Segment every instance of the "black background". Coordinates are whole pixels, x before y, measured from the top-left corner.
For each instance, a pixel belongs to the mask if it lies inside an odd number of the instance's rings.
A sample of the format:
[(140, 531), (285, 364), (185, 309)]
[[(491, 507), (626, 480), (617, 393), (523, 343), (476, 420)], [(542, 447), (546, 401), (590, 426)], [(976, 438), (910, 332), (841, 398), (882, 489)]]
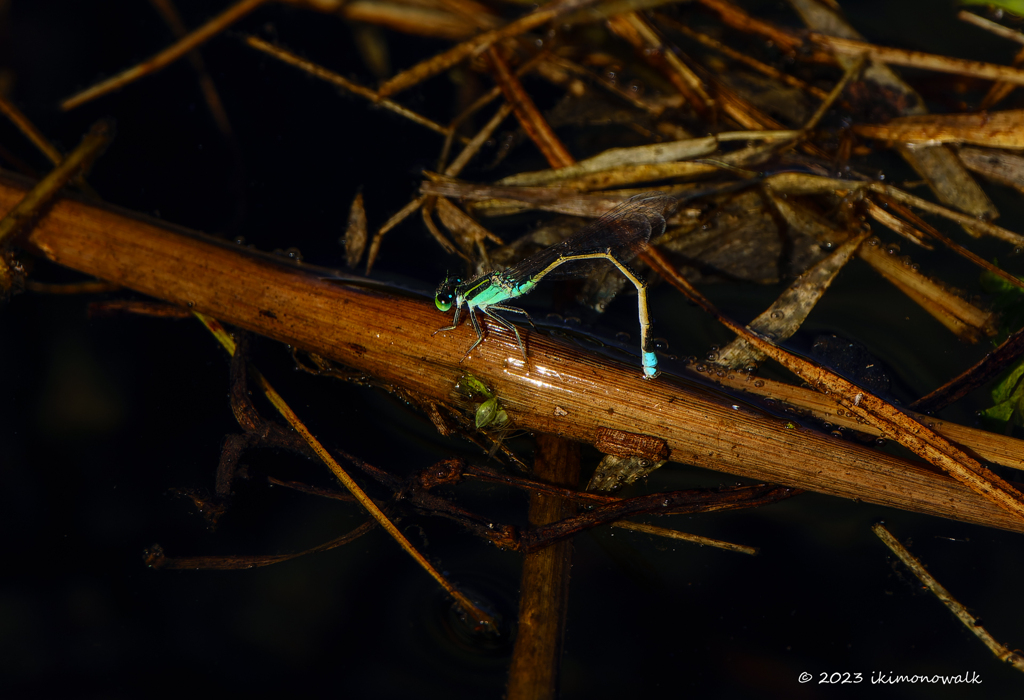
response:
[[(227, 359), (196, 322), (128, 318), (89, 320), (84, 298), (22, 295), (0, 310), (0, 366), (5, 370), (0, 415), (0, 524), (6, 543), (0, 581), (0, 681), (5, 696), (135, 697), (160, 693), (326, 693), (343, 697), (501, 697), (511, 642), (483, 645), (461, 637), (435, 584), (378, 530), (342, 549), (259, 570), (232, 572), (150, 571), (142, 564), (142, 549), (158, 541), (171, 555), (272, 553), (298, 550), (335, 537), (363, 520), (356, 508), (265, 486), (264, 474), (332, 485), (323, 467), (272, 452), (247, 457), (254, 480), (239, 486), (234, 508), (213, 533), (174, 487), (210, 488), (223, 437), (236, 430), (227, 402)], [(678, 528), (762, 548), (755, 558), (608, 529), (576, 538), (563, 673), (562, 697), (836, 697), (865, 695), (872, 673), (979, 674), (982, 685), (871, 687), (880, 696), (905, 698), (1008, 697), (1019, 692), (1021, 675), (998, 661), (896, 564), (868, 528), (879, 517), (1008, 646), (1022, 643), (1020, 538), (1016, 535), (809, 494), (760, 511), (676, 520)], [(421, 169), (434, 167), (442, 139), (261, 56), (238, 40), (242, 32), (266, 35), (363, 84), (373, 84), (341, 19), (277, 4), (263, 8), (202, 49), (237, 135), (233, 146), (213, 126), (191, 68), (184, 62), (67, 114), (58, 101), (166, 46), (171, 36), (147, 2), (93, 3), (52, 0), (10, 4), (2, 53), (14, 101), (66, 151), (101, 115), (117, 118), (118, 137), (88, 178), (106, 201), (267, 250), (299, 247), (310, 262), (337, 266), (349, 202), (361, 187), (372, 224), (380, 224), (415, 192)], [(256, 362), (319, 436), (388, 470), (406, 474), (456, 452), (481, 460), (465, 443), (442, 441), (423, 417), (384, 394), (295, 373), (285, 349), (257, 340)], [(986, 351), (957, 344), (922, 313), (865, 272), (844, 278), (810, 325), (860, 338), (894, 367), (910, 397), (932, 388)], [(856, 26), (878, 42), (1005, 62), (1014, 50), (957, 23), (943, 3), (878, 3), (849, 7)], [(403, 529), (441, 568), (515, 618), (519, 556), (494, 550), (445, 523), (407, 519)], [(377, 266), (432, 286), (449, 265), (416, 221), (394, 231)], [(399, 98), (442, 123), (452, 118), (453, 87), (444, 76)], [(522, 519), (525, 500), (500, 488), (466, 487), (459, 499), (508, 520)], [(651, 478), (649, 489), (735, 483), (735, 478), (674, 466)], [(445, 43), (390, 34), (393, 64), (407, 67)], [(1, 123), (0, 143), (43, 173), (48, 166), (12, 127)], [(719, 302), (757, 314), (752, 297), (771, 299), (777, 290), (717, 291)], [(1008, 227), (1022, 229), (1016, 194), (990, 186)], [(706, 322), (693, 328), (692, 353), (726, 338)], [(858, 687), (819, 685), (821, 673), (862, 673)], [(191, 27), (215, 9), (197, 0), (178, 4)], [(79, 276), (39, 262), (37, 279), (66, 282)], [(514, 167), (542, 167), (531, 146), (522, 147)], [(968, 422), (984, 396), (950, 414)], [(782, 7), (767, 2), (758, 11), (786, 18)], [(975, 271), (962, 272), (961, 286), (977, 284)]]

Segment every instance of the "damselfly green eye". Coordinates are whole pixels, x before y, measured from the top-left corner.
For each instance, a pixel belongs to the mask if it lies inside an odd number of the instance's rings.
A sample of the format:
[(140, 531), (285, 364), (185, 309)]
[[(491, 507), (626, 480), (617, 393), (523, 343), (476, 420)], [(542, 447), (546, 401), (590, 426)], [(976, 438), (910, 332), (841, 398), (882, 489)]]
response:
[(457, 278), (453, 278), (446, 276), (445, 280), (439, 285), (435, 294), (435, 304), (438, 310), (445, 312), (449, 311), (453, 306), (455, 286), (461, 281)]

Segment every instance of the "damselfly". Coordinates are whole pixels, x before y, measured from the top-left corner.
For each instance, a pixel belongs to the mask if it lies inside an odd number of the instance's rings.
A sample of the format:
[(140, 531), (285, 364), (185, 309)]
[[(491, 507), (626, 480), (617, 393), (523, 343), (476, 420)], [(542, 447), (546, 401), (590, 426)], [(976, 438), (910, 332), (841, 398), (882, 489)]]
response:
[(637, 289), (643, 376), (652, 379), (657, 373), (657, 359), (650, 336), (651, 324), (648, 308), (646, 282), (627, 266), (628, 262), (646, 247), (652, 236), (660, 235), (665, 229), (665, 212), (669, 207), (690, 199), (744, 186), (749, 183), (730, 183), (726, 186), (696, 191), (678, 196), (650, 193), (638, 195), (559, 243), (542, 250), (505, 270), (490, 272), (467, 281), (449, 276), (438, 286), (434, 302), (440, 311), (446, 312), (455, 306), (453, 324), (440, 329), (434, 333), (457, 329), (462, 307), (466, 306), (477, 338), (464, 357), (469, 355), (483, 340), (483, 333), (476, 312), (481, 312), (514, 334), (525, 360), (526, 350), (518, 329), (511, 323), (493, 312), (504, 311), (528, 315), (521, 309), (506, 305), (510, 301), (530, 292), (543, 278), (560, 278), (585, 274), (593, 263), (604, 259), (616, 266)]

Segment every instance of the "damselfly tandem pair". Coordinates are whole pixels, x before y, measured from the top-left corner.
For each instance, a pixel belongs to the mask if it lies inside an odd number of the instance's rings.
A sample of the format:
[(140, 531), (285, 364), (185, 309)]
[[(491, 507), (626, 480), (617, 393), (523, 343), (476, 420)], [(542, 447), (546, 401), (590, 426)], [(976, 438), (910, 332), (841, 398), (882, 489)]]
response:
[(747, 181), (694, 191), (676, 196), (653, 193), (639, 194), (559, 243), (540, 251), (505, 270), (490, 272), (467, 281), (449, 276), (438, 287), (435, 298), (436, 307), (444, 313), (455, 307), (453, 323), (434, 332), (450, 331), (458, 327), (462, 306), (466, 307), (477, 338), (464, 357), (469, 355), (484, 339), (477, 311), (514, 333), (525, 361), (528, 354), (517, 327), (494, 312), (499, 311), (527, 314), (523, 311), (506, 303), (527, 294), (544, 278), (553, 279), (579, 276), (588, 272), (594, 263), (605, 260), (616, 266), (637, 290), (643, 377), (652, 378), (658, 374), (658, 362), (650, 336), (651, 322), (648, 310), (646, 282), (628, 267), (627, 263), (646, 247), (652, 236), (659, 236), (666, 228), (665, 214), (668, 209), (688, 200), (749, 186)]

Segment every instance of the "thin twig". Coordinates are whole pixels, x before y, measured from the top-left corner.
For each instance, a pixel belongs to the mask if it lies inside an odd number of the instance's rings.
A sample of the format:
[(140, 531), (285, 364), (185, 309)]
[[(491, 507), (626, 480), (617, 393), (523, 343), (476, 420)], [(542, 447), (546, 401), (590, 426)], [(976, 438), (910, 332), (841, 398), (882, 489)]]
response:
[(79, 145), (27, 194), (23, 198), (20, 203), (8, 212), (0, 222), (0, 246), (4, 246), (33, 219), (38, 216), (42, 208), (54, 199), (65, 184), (78, 173), (88, 168), (94, 159), (98, 157), (109, 144), (113, 137), (113, 123), (106, 120), (101, 120), (95, 124), (83, 138)]
[(956, 401), (999, 375), (1010, 364), (1024, 355), (1024, 329), (1020, 329), (1011, 335), (1002, 343), (974, 365), (932, 392), (912, 403), (910, 407), (918, 411), (935, 412)]
[[(198, 49), (193, 49), (188, 52), (188, 58), (197, 74), (200, 88), (212, 116), (219, 130), (227, 137), (231, 137), (233, 132), (230, 122), (215, 84), (206, 68), (205, 62)], [(179, 40), (188, 36), (188, 30), (171, 0), (150, 0), (151, 5), (155, 8), (175, 35)]]
[(58, 164), (63, 157), (59, 150), (51, 143), (42, 132), (38, 130), (28, 117), (4, 96), (0, 93), (0, 110), (54, 165)]
[[(442, 135), (448, 136), (451, 129), (429, 119), (389, 99), (383, 98), (374, 91), (351, 81), (342, 76), (258, 37), (249, 35), (245, 37), (245, 42), (250, 46), (298, 68), (320, 79), (338, 86), (379, 106)], [(462, 137), (463, 142), (468, 141)]]
[(347, 533), (329, 541), (302, 551), (276, 555), (195, 556), (187, 557), (168, 557), (159, 545), (147, 549), (144, 558), (146, 565), (154, 569), (171, 570), (230, 570), (251, 569), (280, 563), (306, 555), (328, 551), (348, 544), (371, 531), (376, 523), (370, 518)]
[(63, 101), (60, 106), (65, 111), (73, 109), (91, 100), (119, 89), (140, 78), (158, 71), (180, 58), (262, 5), (269, 0), (240, 0), (239, 2), (171, 46), (149, 59), (91, 87)]
[(683, 23), (661, 13), (655, 13), (658, 22), (675, 30), (706, 46), (771, 78), (823, 100), (827, 97), (827, 93), (819, 88), (738, 51), (719, 41), (703, 33), (695, 31)]
[(1010, 28), (966, 10), (962, 10), (957, 13), (957, 18), (962, 21), (973, 25), (989, 32), (994, 35), (1020, 44), (1024, 44), (1024, 33)]
[(838, 56), (857, 56), (865, 54), (872, 60), (884, 63), (997, 81), (1001, 80), (1019, 85), (1024, 84), (1024, 70), (1008, 66), (964, 59), (955, 58), (910, 50), (879, 46), (866, 42), (830, 36), (813, 32), (808, 35), (810, 42), (833, 52)]
[[(91, 164), (106, 148), (113, 137), (113, 123), (102, 119), (95, 124), (83, 138), (79, 145), (30, 191), (26, 193), (16, 205), (9, 210), (0, 222), (0, 250), (7, 246), (13, 238), (35, 220), (71, 179), (85, 171)], [(0, 256), (0, 298), (4, 297), (11, 289), (14, 283), (11, 266)]]
[(507, 102), (511, 104), (522, 127), (553, 168), (568, 166), (574, 163), (574, 159), (555, 134), (517, 78), (511, 71), (495, 46), (490, 46), (488, 50), (488, 57), (494, 70), (495, 78), (503, 93)]
[(704, 537), (671, 529), (654, 526), (646, 524), (627, 521), (612, 522), (612, 527), (673, 539), (685, 541), (704, 546), (708, 546), (750, 555), (758, 555), (757, 548)]
[[(267, 398), (292, 427), (376, 521), (420, 566), (444, 588), (473, 619), (475, 623), (486, 629), (496, 630), (492, 616), (482, 610), (450, 582), (416, 549), (383, 512), (309, 431), (298, 417), (258, 370), (251, 368), (255, 380)], [(235, 351), (235, 342), (218, 322), (197, 312), (197, 317), (232, 356)]]
[(665, 43), (654, 29), (642, 16), (635, 12), (629, 12), (609, 18), (607, 22), (609, 28), (632, 45), (639, 56), (661, 72), (700, 115), (711, 118), (715, 113), (715, 101), (709, 94), (703, 82), (680, 58), (675, 52), (663, 50)]
[(962, 604), (954, 598), (896, 538), (880, 522), (872, 525), (872, 531), (949, 610), (963, 623), (965, 627), (982, 641), (998, 659), (1009, 664), (1018, 670), (1024, 672), (1024, 657), (998, 642)]
[(497, 42), (520, 35), (567, 13), (591, 4), (597, 0), (554, 0), (547, 4), (501, 28), (483, 33), (464, 42), (443, 53), (426, 60), (386, 81), (379, 89), (379, 94), (384, 97), (404, 90), (450, 68), (465, 59), (481, 53)]

